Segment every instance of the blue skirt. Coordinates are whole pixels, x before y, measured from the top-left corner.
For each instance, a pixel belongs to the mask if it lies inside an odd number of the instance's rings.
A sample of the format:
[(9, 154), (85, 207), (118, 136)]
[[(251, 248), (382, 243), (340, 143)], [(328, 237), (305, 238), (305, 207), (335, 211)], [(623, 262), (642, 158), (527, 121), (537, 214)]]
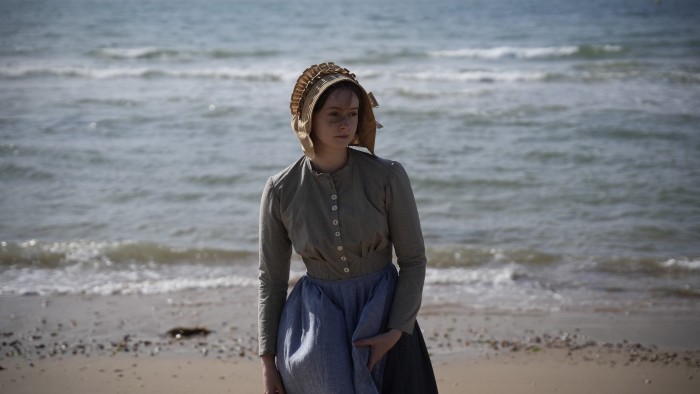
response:
[(277, 349), (277, 366), (288, 394), (322, 393), (333, 394), (380, 393), (386, 356), (370, 372), (367, 367), (370, 352), (369, 347), (353, 347), (354, 340), (375, 336), (385, 331), (398, 275), (395, 266), (389, 262), (386, 268), (366, 276), (334, 281), (321, 280), (305, 275), (299, 280), (287, 299), (281, 317)]

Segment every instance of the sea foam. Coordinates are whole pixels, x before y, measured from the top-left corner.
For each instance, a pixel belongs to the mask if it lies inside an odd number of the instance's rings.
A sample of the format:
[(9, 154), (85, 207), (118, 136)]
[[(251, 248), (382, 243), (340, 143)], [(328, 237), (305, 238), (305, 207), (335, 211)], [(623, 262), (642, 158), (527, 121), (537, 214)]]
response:
[(210, 68), (177, 69), (173, 68), (141, 67), (124, 68), (122, 67), (102, 68), (72, 67), (41, 67), (26, 66), (22, 67), (8, 67), (0, 68), (0, 78), (52, 77), (64, 77), (94, 79), (137, 78), (152, 78), (159, 77), (182, 78), (221, 79), (236, 79), (252, 81), (278, 81), (285, 78), (286, 74), (280, 72), (226, 67)]
[(429, 51), (429, 55), (435, 57), (458, 58), (466, 58), (490, 60), (511, 58), (518, 59), (551, 58), (564, 57), (576, 55), (586, 56), (587, 55), (620, 52), (623, 47), (615, 45), (609, 45), (593, 46), (585, 45), (579, 46), (572, 45), (568, 46), (548, 47), (515, 47), (507, 46), (488, 48), (467, 48), (452, 50)]
[(410, 73), (399, 73), (398, 77), (411, 80), (435, 81), (456, 82), (512, 82), (535, 81), (545, 80), (550, 76), (545, 72), (513, 71), (501, 71), (479, 70), (473, 71), (430, 71)]

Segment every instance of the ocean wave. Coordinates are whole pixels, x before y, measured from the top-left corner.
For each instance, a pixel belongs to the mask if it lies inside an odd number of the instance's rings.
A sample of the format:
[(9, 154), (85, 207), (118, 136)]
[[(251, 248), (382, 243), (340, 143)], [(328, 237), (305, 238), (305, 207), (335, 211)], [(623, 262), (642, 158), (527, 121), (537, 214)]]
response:
[(110, 282), (80, 289), (74, 289), (79, 293), (102, 295), (127, 294), (161, 294), (170, 293), (187, 290), (197, 290), (217, 288), (246, 287), (259, 285), (256, 277), (246, 277), (235, 275), (228, 275), (221, 277), (195, 278), (178, 278), (159, 280), (147, 280), (131, 282)]
[(412, 89), (404, 87), (390, 91), (398, 96), (414, 100), (431, 100), (443, 97), (478, 97), (490, 94), (490, 90), (478, 89), (464, 89), (452, 91), (438, 90), (426, 90)]
[(428, 71), (412, 73), (397, 73), (398, 77), (411, 80), (430, 81), (459, 82), (483, 82), (487, 83), (500, 82), (516, 82), (543, 81), (557, 76), (543, 72), (519, 71), (468, 70), (466, 71)]
[[(500, 266), (465, 269), (455, 268), (428, 268), (426, 272), (425, 285), (425, 296), (431, 298), (433, 302), (440, 300), (451, 301), (457, 296), (468, 300), (469, 305), (474, 308), (491, 308), (521, 310), (558, 310), (564, 305), (572, 303), (572, 299), (556, 287), (536, 276), (531, 276), (526, 268), (512, 263)], [(561, 286), (564, 290), (569, 288)]]
[(431, 268), (426, 271), (425, 283), (428, 285), (452, 285), (456, 284), (463, 285), (481, 285), (497, 287), (498, 286), (512, 286), (516, 280), (525, 276), (521, 268), (513, 264), (509, 264), (501, 267), (484, 267), (477, 269), (444, 268), (438, 269)]
[[(449, 178), (445, 179), (426, 177), (416, 177), (415, 183), (423, 190), (434, 193), (454, 191), (459, 192), (466, 190), (478, 190), (494, 192), (498, 191), (511, 192), (518, 190), (525, 190), (539, 187), (539, 184), (516, 179), (492, 179), (482, 178), (457, 180)], [(443, 211), (442, 214), (449, 216), (452, 214), (448, 211)]]
[(488, 48), (468, 48), (452, 50), (442, 50), (429, 52), (430, 56), (434, 57), (457, 58), (465, 58), (489, 60), (505, 59), (509, 58), (518, 59), (554, 58), (569, 57), (600, 57), (607, 54), (621, 52), (623, 48), (617, 45), (573, 45), (569, 46), (547, 47), (513, 47), (507, 46)]
[(71, 67), (6, 67), (0, 69), (0, 78), (12, 79), (34, 77), (58, 77), (100, 79), (131, 78), (154, 78), (158, 77), (175, 78), (225, 79), (236, 79), (252, 81), (279, 81), (286, 77), (285, 73), (225, 67), (196, 69), (171, 69), (147, 67), (137, 68), (93, 68)]
[[(31, 240), (24, 242), (0, 242), (0, 274), (4, 280), (0, 284), (0, 294), (92, 294), (99, 295), (122, 294), (156, 294), (200, 289), (225, 288), (257, 285), (257, 256), (255, 251), (237, 251), (212, 248), (177, 248), (146, 242), (99, 242), (85, 241), (63, 242), (46, 242)], [(483, 291), (498, 297), (498, 288), (509, 294), (520, 294), (537, 297), (551, 297), (569, 289), (618, 293), (625, 297), (634, 294), (662, 288), (681, 289), (664, 295), (682, 298), (694, 297), (697, 293), (700, 257), (650, 258), (646, 257), (606, 258), (590, 258), (553, 254), (531, 249), (507, 249), (456, 247), (432, 247), (427, 250), (428, 266), (425, 282), (430, 290), (445, 294), (457, 292), (473, 294)], [(295, 260), (290, 278), (292, 284), (303, 275), (303, 264)], [(641, 290), (635, 285), (640, 277), (648, 279), (648, 286)], [(673, 285), (675, 278), (682, 278), (684, 282)], [(609, 287), (600, 284), (611, 283)]]
[[(675, 83), (695, 84), (700, 83), (700, 73), (682, 70), (653, 70), (636, 68), (632, 66), (625, 68), (613, 65), (608, 67), (583, 65), (573, 68), (574, 72), (561, 72), (477, 69), (469, 70), (448, 70), (393, 73), (368, 70), (362, 74), (363, 80), (375, 79), (390, 75), (411, 81), (462, 82), (491, 83), (526, 82), (549, 82), (566, 81), (590, 83), (596, 83), (614, 80), (645, 79)], [(294, 81), (295, 74), (287, 70), (266, 70), (226, 67), (204, 68), (132, 67), (117, 67), (101, 68), (58, 66), (17, 66), (15, 67), (0, 67), (0, 79), (14, 79), (48, 77), (102, 80), (130, 78), (152, 79), (159, 78), (231, 80), (240, 80), (256, 82)], [(489, 92), (462, 90), (453, 91), (447, 90), (421, 91), (406, 89), (396, 92), (401, 96), (414, 99), (431, 99), (445, 95), (458, 96), (479, 96)], [(123, 100), (112, 104), (126, 106), (134, 104)]]
[(700, 72), (695, 72), (679, 70), (674, 70), (665, 74), (664, 76), (669, 82), (685, 84), (695, 84), (700, 83)]
[(89, 55), (98, 57), (114, 59), (145, 59), (160, 58), (173, 57), (181, 52), (174, 50), (163, 49), (155, 47), (137, 47), (135, 48), (103, 48), (89, 52), (88, 53)]
[(25, 242), (0, 242), (0, 270), (3, 280), (0, 286), (0, 294), (40, 295), (61, 294), (88, 294), (99, 295), (122, 294), (147, 294), (166, 293), (186, 290), (225, 287), (251, 286), (257, 284), (256, 264), (246, 264), (255, 260), (255, 252), (235, 251), (210, 248), (176, 248), (148, 242), (97, 242), (93, 241), (49, 242), (30, 240)]
[(75, 104), (82, 105), (95, 105), (111, 107), (125, 107), (129, 108), (139, 106), (140, 102), (135, 100), (123, 98), (119, 99), (115, 99), (107, 98), (103, 99), (97, 98), (84, 98), (84, 99), (75, 100)]
[(700, 256), (662, 257), (630, 256), (623, 257), (576, 256), (545, 252), (537, 249), (508, 249), (449, 246), (442, 247), (429, 247), (426, 252), (430, 267), (441, 269), (463, 268), (470, 269), (511, 269), (515, 267), (522, 267), (522, 273), (531, 274), (541, 269), (550, 270), (560, 268), (566, 270), (571, 269), (608, 274), (609, 273), (624, 275), (643, 275), (651, 277), (658, 277), (667, 275), (700, 274)]
[(700, 259), (680, 258), (672, 258), (659, 263), (664, 268), (673, 270), (692, 271), (696, 271), (700, 272)]
[(197, 265), (184, 265), (162, 269), (156, 269), (147, 266), (124, 270), (102, 270), (94, 268), (75, 266), (60, 270), (44, 268), (12, 268), (3, 272), (3, 282), (0, 286), (0, 294), (29, 295), (76, 294), (95, 295), (142, 294), (162, 294), (188, 290), (256, 286), (259, 282), (254, 274), (237, 273), (234, 267), (211, 267), (203, 268)]
[[(700, 72), (696, 72), (684, 70), (669, 70), (653, 69), (645, 65), (638, 65), (630, 62), (605, 65), (600, 64), (596, 65), (584, 64), (573, 67), (571, 71), (558, 72), (548, 71), (496, 70), (485, 69), (406, 72), (395, 74), (400, 78), (411, 81), (446, 82), (506, 83), (523, 82), (569, 82), (590, 84), (591, 83), (603, 83), (611, 81), (643, 80), (676, 84), (700, 84)], [(397, 93), (402, 96), (414, 99), (432, 99), (442, 96), (451, 95), (474, 95), (474, 92), (454, 90), (430, 91), (425, 92), (408, 90), (404, 90)]]
[(571, 68), (579, 73), (571, 75), (576, 79), (588, 82), (602, 82), (613, 80), (644, 79), (659, 82), (690, 84), (700, 83), (700, 69), (690, 66), (679, 66), (674, 68), (668, 67), (660, 67), (654, 63), (635, 60), (627, 60), (601, 61), (596, 60), (575, 65)]
[(593, 271), (623, 275), (642, 275), (654, 277), (696, 275), (700, 274), (700, 257), (648, 258), (619, 257), (613, 258), (597, 258), (592, 265)]
[(689, 136), (685, 133), (671, 130), (649, 128), (645, 129), (632, 128), (628, 127), (608, 127), (604, 128), (599, 127), (583, 129), (579, 134), (607, 140), (627, 140), (632, 141), (649, 140), (683, 141), (688, 140)]
[(206, 186), (231, 186), (237, 183), (243, 179), (243, 175), (238, 174), (228, 175), (223, 175), (205, 174), (207, 175), (189, 176), (184, 179), (188, 182), (198, 184)]
[(686, 285), (681, 287), (668, 287), (653, 289), (652, 293), (663, 296), (667, 297), (694, 300), (700, 300), (700, 287), (693, 287), (689, 285)]
[[(0, 294), (33, 295), (72, 294), (103, 295), (128, 294), (162, 294), (190, 290), (202, 290), (216, 288), (249, 287), (258, 285), (257, 272), (251, 267), (206, 266), (186, 264), (177, 266), (157, 267), (146, 265), (135, 266), (128, 269), (107, 270), (94, 267), (75, 265), (61, 269), (22, 267), (14, 267), (3, 271), (3, 282), (0, 286)], [(465, 269), (459, 268), (441, 269), (431, 268), (427, 270), (425, 282), (427, 286), (492, 289), (493, 288), (512, 288), (520, 286), (527, 288), (536, 288), (531, 284), (523, 285), (518, 282), (527, 276), (521, 267), (514, 265), (507, 265), (500, 267), (483, 267), (479, 269)], [(291, 271), (290, 276), (291, 286), (300, 279), (304, 272)]]
[(7, 162), (0, 162), (0, 179), (28, 179), (40, 181), (53, 179), (55, 174), (43, 171), (37, 168), (17, 165)]
[(100, 58), (115, 59), (119, 60), (124, 59), (159, 59), (168, 60), (172, 59), (179, 60), (188, 60), (198, 58), (206, 58), (219, 59), (249, 57), (267, 57), (276, 55), (279, 52), (270, 50), (240, 51), (225, 49), (199, 50), (193, 50), (171, 49), (155, 47), (144, 47), (122, 48), (102, 48), (88, 52), (88, 55)]
[(356, 57), (349, 57), (342, 59), (340, 64), (355, 65), (369, 65), (367, 64), (379, 65), (395, 63), (408, 60), (424, 58), (426, 57), (426, 52), (418, 52), (407, 49), (402, 49), (397, 51), (377, 51), (373, 50)]
[(560, 255), (548, 253), (532, 249), (512, 249), (508, 250), (491, 248), (476, 248), (460, 247), (438, 247), (428, 248), (426, 253), (431, 267), (447, 268), (454, 267), (476, 267), (497, 264), (514, 264), (533, 267), (546, 266), (562, 262), (565, 257)]
[[(230, 67), (181, 69), (150, 67), (114, 68), (60, 67), (38, 67), (27, 66), (23, 67), (8, 67), (0, 68), (0, 78), (11, 79), (39, 77), (51, 77), (101, 79), (134, 78), (165, 78), (236, 79), (252, 81), (273, 81), (292, 80), (294, 74), (287, 71), (277, 71), (235, 68)], [(556, 78), (556, 75), (540, 72), (516, 71), (463, 70), (461, 71), (429, 71), (410, 73), (397, 73), (398, 77), (410, 80), (480, 82), (504, 82), (535, 81)], [(381, 77), (385, 73), (373, 72), (363, 73), (363, 79), (369, 79)]]
[(209, 265), (237, 263), (249, 261), (255, 258), (252, 252), (236, 250), (227, 250), (212, 248), (176, 248), (154, 243), (145, 242), (113, 241), (89, 241), (85, 240), (65, 242), (49, 242), (33, 240), (22, 242), (0, 242), (0, 267), (15, 267), (58, 268), (79, 265), (114, 269), (144, 265), (202, 264)]

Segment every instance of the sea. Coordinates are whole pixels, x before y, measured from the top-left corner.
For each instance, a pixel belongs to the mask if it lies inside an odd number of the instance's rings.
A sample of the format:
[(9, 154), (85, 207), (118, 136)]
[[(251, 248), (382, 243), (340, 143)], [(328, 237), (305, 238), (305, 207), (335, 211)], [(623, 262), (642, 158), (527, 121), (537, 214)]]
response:
[[(348, 2), (245, 0), (1, 0), (0, 5), (0, 296), (158, 294), (206, 289), (257, 286), (258, 217), (261, 192), (267, 178), (301, 157), (301, 148), (290, 127), (289, 97), (297, 77), (310, 64), (331, 61), (350, 69), (379, 102), (376, 154), (402, 163), (410, 175), (420, 214), (429, 260), (424, 297), (425, 302), (461, 302), (467, 307), (510, 310), (700, 311), (700, 3), (696, 0), (359, 0)], [(292, 278), (302, 275), (304, 266), (294, 257)]]

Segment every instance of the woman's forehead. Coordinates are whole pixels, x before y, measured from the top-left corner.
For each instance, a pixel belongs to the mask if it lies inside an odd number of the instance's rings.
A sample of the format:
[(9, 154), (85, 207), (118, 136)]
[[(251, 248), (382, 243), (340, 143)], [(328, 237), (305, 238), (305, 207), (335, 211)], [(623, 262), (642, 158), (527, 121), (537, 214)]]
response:
[(346, 108), (351, 107), (355, 107), (359, 106), (359, 99), (353, 91), (349, 89), (340, 89), (330, 94), (323, 108), (337, 107)]

